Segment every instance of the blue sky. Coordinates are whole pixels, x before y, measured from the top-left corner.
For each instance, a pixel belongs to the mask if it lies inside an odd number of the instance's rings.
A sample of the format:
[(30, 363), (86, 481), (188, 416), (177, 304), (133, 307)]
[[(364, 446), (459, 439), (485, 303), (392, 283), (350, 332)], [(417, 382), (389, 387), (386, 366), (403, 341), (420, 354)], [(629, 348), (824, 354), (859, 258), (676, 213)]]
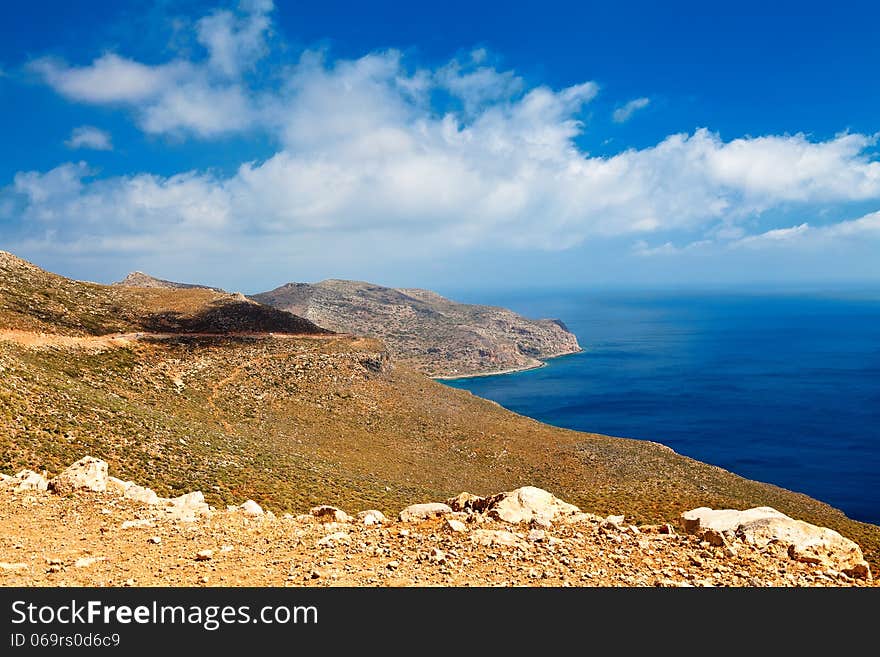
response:
[(67, 276), (110, 282), (132, 269), (254, 292), (290, 281), (342, 277), (447, 289), (475, 287), (835, 286), (880, 283), (880, 108), (878, 10), (869, 3), (835, 3), (830, 10), (797, 3), (739, 2), (708, 10), (705, 3), (472, 3), (217, 2), (2, 3), (0, 16), (0, 246)]

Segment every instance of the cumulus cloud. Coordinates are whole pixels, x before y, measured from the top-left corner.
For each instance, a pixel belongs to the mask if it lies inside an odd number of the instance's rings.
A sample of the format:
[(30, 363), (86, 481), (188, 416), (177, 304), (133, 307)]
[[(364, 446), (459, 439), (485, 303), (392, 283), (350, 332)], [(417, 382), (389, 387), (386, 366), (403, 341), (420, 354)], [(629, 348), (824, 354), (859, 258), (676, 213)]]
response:
[(83, 148), (88, 149), (109, 151), (113, 149), (112, 140), (110, 134), (93, 126), (84, 125), (78, 127), (73, 130), (69, 139), (65, 141), (65, 145), (72, 149), (79, 149)]
[(103, 54), (86, 66), (72, 66), (56, 58), (40, 58), (31, 62), (28, 67), (60, 94), (72, 100), (97, 105), (119, 105), (128, 107), (135, 113), (140, 127), (147, 133), (156, 134), (192, 135), (208, 138), (250, 129), (259, 119), (259, 102), (243, 78), (268, 52), (267, 37), (271, 27), (270, 13), (273, 8), (271, 0), (249, 0), (241, 3), (237, 12), (218, 10), (199, 20), (195, 28), (197, 42), (205, 48), (206, 57), (196, 60), (177, 59), (158, 65), (148, 65), (111, 52)]
[[(211, 137), (248, 129), (263, 130), (277, 141), (276, 153), (260, 161), (243, 162), (231, 176), (196, 170), (165, 177), (146, 173), (100, 178), (84, 164), (65, 164), (46, 172), (22, 172), (0, 194), (4, 207), (12, 207), (43, 236), (49, 228), (55, 242), (106, 248), (163, 248), (172, 233), (177, 243), (197, 244), (204, 250), (220, 244), (260, 242), (293, 249), (305, 243), (339, 245), (340, 235), (369, 237), (389, 251), (407, 251), (414, 243), (429, 244), (436, 252), (483, 245), (521, 249), (564, 249), (598, 237), (632, 239), (643, 256), (676, 251), (670, 232), (694, 234), (693, 244), (730, 243), (769, 232), (760, 219), (770, 209), (795, 207), (810, 212), (823, 205), (880, 200), (880, 164), (873, 153), (876, 137), (848, 132), (820, 141), (799, 133), (727, 140), (707, 128), (668, 136), (655, 145), (598, 158), (582, 150), (577, 140), (588, 128), (583, 111), (599, 91), (590, 81), (560, 89), (528, 85), (515, 72), (495, 70), (484, 51), (431, 68), (412, 67), (399, 51), (374, 52), (355, 59), (332, 59), (323, 51), (306, 51), (294, 62), (276, 70), (272, 88), (250, 88), (246, 73), (267, 60), (270, 3), (251, 1), (236, 12), (218, 11), (196, 23), (196, 37), (205, 49), (204, 58), (148, 66), (108, 53), (82, 68), (42, 59), (33, 64), (55, 90), (77, 101), (131, 106), (143, 131)], [(630, 114), (649, 101), (638, 99), (627, 104)], [(784, 240), (785, 231), (763, 240)], [(852, 229), (840, 224), (838, 237)]]
[(617, 123), (623, 123), (629, 120), (635, 112), (646, 107), (650, 104), (650, 99), (646, 97), (641, 97), (630, 101), (615, 110), (612, 115), (613, 121)]

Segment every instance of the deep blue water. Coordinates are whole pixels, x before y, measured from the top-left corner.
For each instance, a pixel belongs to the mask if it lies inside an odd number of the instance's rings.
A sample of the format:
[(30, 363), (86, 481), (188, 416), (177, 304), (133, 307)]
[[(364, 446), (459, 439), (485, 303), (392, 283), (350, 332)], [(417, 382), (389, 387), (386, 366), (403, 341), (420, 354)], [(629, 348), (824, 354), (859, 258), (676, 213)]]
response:
[(802, 295), (754, 296), (747, 295), (546, 293), (520, 296), (507, 295), (462, 299), (508, 306), (530, 317), (558, 317), (577, 335), (585, 353), (551, 360), (546, 367), (526, 372), (445, 382), (497, 402), (514, 411), (561, 427), (662, 442), (680, 453), (719, 466), (749, 478), (772, 483), (807, 494), (839, 508), (852, 518), (880, 524), (880, 295), (844, 298)]

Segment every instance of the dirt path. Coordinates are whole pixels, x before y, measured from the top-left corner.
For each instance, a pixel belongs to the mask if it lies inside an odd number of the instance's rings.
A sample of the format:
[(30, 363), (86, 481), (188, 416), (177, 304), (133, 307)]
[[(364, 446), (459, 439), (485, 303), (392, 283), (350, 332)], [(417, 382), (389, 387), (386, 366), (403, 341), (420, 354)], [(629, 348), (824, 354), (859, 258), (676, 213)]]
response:
[(328, 340), (347, 336), (343, 334), (303, 334), (240, 332), (218, 333), (160, 333), (138, 332), (108, 334), (99, 336), (69, 336), (12, 329), (0, 329), (0, 341), (10, 342), (32, 348), (59, 347), (68, 348), (101, 349), (126, 346), (141, 341), (170, 340), (184, 338), (200, 338), (245, 337), (256, 339), (305, 339)]

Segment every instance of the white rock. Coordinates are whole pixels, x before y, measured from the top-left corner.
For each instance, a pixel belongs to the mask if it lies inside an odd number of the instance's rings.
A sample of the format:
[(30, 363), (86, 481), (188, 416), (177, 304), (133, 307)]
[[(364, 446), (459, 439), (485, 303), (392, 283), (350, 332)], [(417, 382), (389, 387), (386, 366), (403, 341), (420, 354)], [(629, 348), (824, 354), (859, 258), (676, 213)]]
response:
[(205, 561), (213, 559), (213, 550), (209, 549), (204, 549), (196, 553), (196, 561)]
[(387, 522), (387, 519), (381, 511), (375, 510), (365, 510), (367, 511), (362, 511), (357, 514), (357, 518), (363, 525), (368, 526), (383, 524)]
[(445, 525), (448, 530), (457, 533), (466, 533), (468, 530), (467, 526), (461, 521), (457, 519), (446, 517), (445, 520)]
[(513, 524), (535, 520), (551, 522), (580, 512), (580, 509), (557, 498), (549, 492), (532, 486), (527, 486), (493, 496), (487, 500), (487, 513), (489, 517)]
[(334, 522), (343, 523), (351, 522), (351, 517), (343, 511), (335, 507), (328, 505), (320, 505), (310, 509), (310, 514), (314, 517), (326, 523)]
[(210, 508), (206, 502), (202, 491), (195, 491), (170, 499), (164, 499), (160, 498), (160, 503), (164, 503), (167, 506), (166, 513), (175, 519), (186, 521), (194, 521), (200, 516), (210, 515)]
[(88, 567), (102, 561), (106, 561), (106, 557), (82, 557), (77, 559), (74, 563), (74, 567), (79, 568), (83, 568)]
[(444, 515), (452, 512), (451, 507), (443, 503), (425, 503), (411, 505), (399, 512), (399, 520), (402, 522), (414, 522)]
[(470, 535), (472, 540), (477, 543), (486, 546), (498, 545), (505, 546), (516, 546), (519, 542), (519, 538), (514, 534), (510, 532), (501, 530), (476, 529)]
[(148, 505), (157, 505), (160, 503), (161, 499), (152, 489), (132, 484), (124, 491), (124, 497)]
[(20, 492), (30, 490), (47, 490), (48, 486), (48, 481), (41, 474), (26, 469), (18, 473), (12, 477), (4, 476), (5, 478), (0, 484), (6, 487), (12, 487), (14, 492)]
[(0, 562), (0, 570), (8, 571), (25, 570), (29, 569), (29, 565), (25, 563), (18, 563)]
[(154, 526), (154, 522), (150, 519), (136, 519), (124, 521), (119, 528), (124, 529), (152, 527)]
[(714, 510), (702, 507), (687, 512), (682, 515), (689, 532), (698, 534), (712, 532), (732, 532), (747, 543), (762, 548), (773, 542), (786, 546), (790, 558), (843, 572), (852, 577), (871, 579), (871, 572), (859, 546), (836, 531), (791, 518), (770, 507), (760, 507), (742, 511), (730, 509)]
[(316, 545), (320, 547), (331, 547), (338, 544), (350, 544), (351, 539), (348, 533), (344, 532), (334, 532), (318, 540)]
[(64, 494), (83, 489), (98, 492), (103, 492), (107, 490), (108, 466), (105, 461), (89, 456), (85, 456), (49, 481), (49, 489), (60, 494)]
[(252, 500), (247, 500), (238, 507), (245, 515), (252, 516), (261, 516), (265, 513), (262, 508), (259, 504)]
[(755, 520), (771, 517), (788, 518), (784, 514), (770, 507), (757, 507), (743, 511), (732, 509), (714, 510), (707, 507), (701, 507), (686, 512), (681, 515), (687, 532), (695, 534), (704, 529), (712, 529), (719, 532), (730, 531), (734, 533), (741, 524)]

